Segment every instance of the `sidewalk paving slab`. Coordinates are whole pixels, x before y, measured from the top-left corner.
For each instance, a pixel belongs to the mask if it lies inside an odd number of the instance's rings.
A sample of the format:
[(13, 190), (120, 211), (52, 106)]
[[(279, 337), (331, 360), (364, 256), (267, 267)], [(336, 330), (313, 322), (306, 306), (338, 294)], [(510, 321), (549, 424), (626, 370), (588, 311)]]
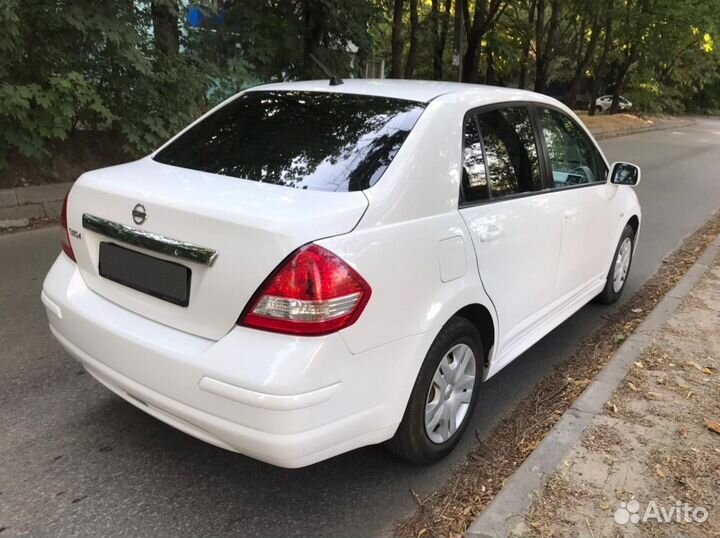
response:
[(53, 201), (63, 200), (72, 185), (72, 181), (68, 183), (62, 183), (31, 186), (15, 189), (18, 203), (20, 205)]
[(20, 219), (42, 218), (47, 215), (41, 203), (34, 203), (36, 204), (31, 204), (9, 207), (0, 208), (0, 221)]
[(16, 194), (14, 189), (2, 189), (0, 192), (0, 208), (18, 205), (17, 198)]

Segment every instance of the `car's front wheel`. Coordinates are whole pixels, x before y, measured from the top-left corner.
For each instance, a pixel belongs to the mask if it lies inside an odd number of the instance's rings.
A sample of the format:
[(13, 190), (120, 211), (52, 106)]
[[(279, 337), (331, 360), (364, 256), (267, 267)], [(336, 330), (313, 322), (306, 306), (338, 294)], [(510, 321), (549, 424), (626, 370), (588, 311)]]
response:
[(430, 463), (445, 457), (459, 441), (469, 422), (477, 399), (478, 387), (481, 378), (483, 350), (479, 332), (473, 324), (461, 317), (452, 317), (442, 329), (431, 346), (421, 367), (402, 420), (394, 437), (386, 443), (386, 447), (397, 456), (415, 463)]
[(605, 304), (612, 304), (618, 300), (624, 289), (630, 269), (633, 255), (635, 233), (633, 229), (630, 225), (626, 225), (624, 229), (616, 249), (612, 264), (608, 273), (605, 287), (601, 293), (596, 298), (597, 302)]

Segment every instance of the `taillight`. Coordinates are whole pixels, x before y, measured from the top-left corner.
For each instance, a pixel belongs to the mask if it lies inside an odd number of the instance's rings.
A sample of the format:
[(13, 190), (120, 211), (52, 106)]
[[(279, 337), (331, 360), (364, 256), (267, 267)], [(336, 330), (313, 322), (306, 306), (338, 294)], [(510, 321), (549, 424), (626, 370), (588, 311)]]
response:
[(347, 327), (356, 321), (370, 298), (371, 290), (366, 281), (346, 263), (334, 254), (321, 246), (312, 244), (300, 248), (292, 254), (276, 269), (259, 289), (238, 321), (241, 325), (270, 331), (311, 336), (327, 334)]
[(63, 229), (62, 246), (62, 250), (68, 257), (74, 261), (76, 261), (75, 257), (70, 241), (69, 231), (67, 221), (67, 208), (69, 192), (65, 197), (63, 202), (61, 214), (61, 224)]

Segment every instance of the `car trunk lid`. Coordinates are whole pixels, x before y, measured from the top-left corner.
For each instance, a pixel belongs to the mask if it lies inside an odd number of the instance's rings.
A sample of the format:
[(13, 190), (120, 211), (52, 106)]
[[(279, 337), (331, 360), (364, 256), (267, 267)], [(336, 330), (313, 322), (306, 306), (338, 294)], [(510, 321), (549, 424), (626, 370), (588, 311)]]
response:
[[(100, 295), (125, 308), (153, 320), (186, 332), (211, 339), (219, 339), (229, 331), (254, 293), (275, 268), (298, 247), (318, 239), (351, 232), (367, 209), (367, 199), (362, 192), (331, 192), (296, 189), (165, 165), (146, 159), (85, 174), (73, 186), (68, 205), (68, 224), (79, 269), (87, 286)], [(101, 242), (110, 242), (122, 247), (188, 267), (191, 271), (188, 305), (182, 306), (137, 290), (102, 276), (98, 268)], [(153, 243), (138, 242), (88, 224), (92, 218), (116, 224), (123, 230), (164, 241), (171, 239), (216, 254), (212, 259), (183, 256), (181, 251), (156, 249)]]

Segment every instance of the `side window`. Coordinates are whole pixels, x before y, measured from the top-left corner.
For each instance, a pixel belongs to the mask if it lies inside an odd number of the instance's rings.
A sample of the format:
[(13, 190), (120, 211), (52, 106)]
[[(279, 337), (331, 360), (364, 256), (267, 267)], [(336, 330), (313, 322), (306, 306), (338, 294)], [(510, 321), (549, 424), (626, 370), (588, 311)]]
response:
[(488, 182), (483, 150), (482, 143), (475, 119), (472, 115), (466, 122), (464, 132), (463, 164), (462, 191), (462, 201), (467, 202), (486, 200), (489, 198)]
[(539, 116), (540, 124), (548, 152), (548, 156), (552, 170), (552, 178), (555, 188), (605, 181), (607, 172), (605, 163), (595, 146), (585, 132), (571, 119), (563, 113), (555, 110), (547, 109), (539, 109)]
[(541, 179), (537, 147), (527, 107), (509, 107), (480, 113), (476, 117), (483, 143), (487, 172), (490, 185), (490, 198), (495, 199), (514, 194), (542, 190)]

